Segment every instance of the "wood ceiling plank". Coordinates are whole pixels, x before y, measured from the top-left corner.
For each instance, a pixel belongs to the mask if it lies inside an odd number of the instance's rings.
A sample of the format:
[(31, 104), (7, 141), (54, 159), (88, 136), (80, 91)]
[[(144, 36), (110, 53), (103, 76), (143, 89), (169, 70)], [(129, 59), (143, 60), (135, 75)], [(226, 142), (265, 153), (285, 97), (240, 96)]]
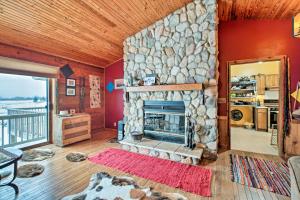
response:
[[(78, 36), (77, 35), (78, 32), (80, 33), (80, 31), (77, 32), (72, 31), (71, 29), (67, 29), (65, 35), (70, 35), (70, 32), (74, 37), (78, 37), (78, 39), (80, 39), (85, 38), (82, 35)], [(49, 24), (51, 27), (51, 23), (53, 23), (55, 25), (52, 27), (60, 30), (63, 30), (67, 28), (63, 27), (59, 24), (55, 23), (56, 22), (52, 22)], [(45, 30), (41, 27), (46, 24), (47, 24), (47, 21), (46, 21), (42, 23), (41, 22), (40, 27), (37, 28), (33, 27), (31, 28), (36, 29), (41, 29), (46, 33), (50, 32), (48, 31), (50, 30)], [(104, 44), (101, 44), (103, 49), (107, 47), (111, 48), (112, 43), (108, 43)], [(8, 19), (10, 19), (14, 20), (17, 16), (9, 16)], [(51, 16), (45, 16), (44, 18), (48, 20), (51, 19)], [(31, 26), (30, 25), (31, 22), (27, 22), (30, 24), (26, 24), (25, 27)], [(95, 40), (95, 38), (91, 38), (89, 42), (91, 42)], [(19, 21), (18, 22), (22, 21), (23, 17), (24, 19), (24, 14)], [(26, 21), (29, 21), (27, 17)], [(76, 42), (78, 41), (74, 41), (72, 43)], [(102, 40), (98, 40), (99, 42)], [(18, 15), (18, 13), (15, 14)], [(56, 34), (55, 37), (57, 37)], [(120, 47), (122, 46), (117, 46)], [(33, 16), (32, 18), (34, 18)], [(38, 20), (37, 18), (36, 20)], [(54, 18), (53, 20), (55, 20)]]
[[(74, 41), (68, 44), (71, 45), (78, 44), (77, 50), (78, 49), (84, 49), (85, 46), (87, 48), (85, 49), (90, 49), (90, 52), (95, 55), (98, 55), (96, 54), (101, 53), (105, 55), (103, 56), (110, 57), (112, 56), (115, 57), (117, 56), (110, 53), (113, 53), (111, 52), (108, 54), (104, 52), (103, 51), (93, 47), (92, 45), (95, 45), (92, 43), (88, 43), (80, 41), (76, 41), (76, 37), (75, 39), (73, 38), (68, 34), (63, 34), (65, 33), (59, 34), (60, 30), (59, 29), (55, 31), (56, 33), (56, 38), (60, 40), (61, 42), (68, 41)], [(23, 28), (23, 31), (28, 30), (30, 33), (31, 29), (27, 30), (26, 28)], [(101, 45), (104, 49), (104, 45), (102, 44), (98, 44)], [(45, 36), (49, 37), (49, 35), (45, 34)], [(46, 38), (49, 39), (51, 38)], [(35, 30), (34, 28), (33, 30)]]
[(291, 0), (287, 2), (285, 2), (285, 8), (287, 9), (280, 10), (276, 16), (276, 17), (281, 18), (291, 18), (297, 14), (298, 13), (300, 13), (300, 1), (298, 0)]
[(111, 27), (116, 27), (116, 24), (111, 21), (104, 16), (97, 12), (98, 11), (94, 9), (94, 8), (84, 1), (80, 0), (74, 0), (74, 2), (76, 2), (83, 6), (84, 8), (92, 13), (97, 16), (97, 19), (103, 23)]
[[(76, 25), (79, 25), (74, 27), (74, 23), (75, 24), (74, 22), (71, 23), (70, 23), (73, 27), (69, 27), (71, 28), (69, 29), (74, 28), (72, 29), (77, 28), (76, 33), (79, 34), (80, 37), (83, 36), (82, 33), (86, 33), (86, 32), (90, 33), (92, 40), (93, 41), (97, 40), (103, 42), (102, 47), (103, 48), (110, 48), (107, 50), (111, 51), (111, 48), (119, 48), (123, 46), (121, 45), (117, 45), (115, 44), (111, 41), (106, 41), (103, 37), (102, 39), (100, 33), (98, 36), (95, 32), (91, 32), (89, 28), (83, 29), (86, 31), (81, 31), (83, 30), (77, 27), (80, 26), (85, 23), (80, 23)], [(46, 17), (45, 15), (44, 19), (48, 19), (47, 15)], [(68, 30), (65, 31), (67, 32), (66, 34), (70, 31)], [(62, 18), (65, 16), (61, 16)], [(56, 20), (59, 21), (59, 19)], [(61, 29), (64, 30), (64, 28)], [(97, 37), (94, 36), (96, 35)], [(66, 25), (68, 25), (67, 23)]]
[(218, 11), (219, 19), (224, 21), (228, 21), (230, 18), (231, 12), (232, 14), (233, 0), (219, 0)]
[[(61, 57), (69, 57), (72, 59), (81, 59), (85, 62), (91, 62), (97, 65), (109, 62), (113, 62), (122, 56), (122, 43), (125, 38), (172, 12), (192, 0), (171, 0), (167, 2), (159, 0), (155, 0), (151, 2), (144, 0), (121, 1), (117, 0), (105, 0), (101, 1), (93, 0), (57, 0), (53, 1), (43, 0), (29, 0), (25, 1), (17, 0), (0, 0), (0, 26), (5, 27), (5, 33), (1, 34), (5, 38), (0, 39), (0, 41), (8, 44), (21, 46), (53, 55), (62, 54)], [(101, 62), (94, 61), (97, 57)]]
[(287, 19), (291, 18), (295, 14), (300, 12), (300, 4), (299, 0), (242, 0), (219, 0), (218, 3), (219, 19), (222, 21), (227, 21), (239, 19), (239, 20), (250, 19)]
[[(121, 1), (115, 0), (117, 1), (111, 0), (112, 4), (109, 4), (109, 10), (111, 10), (112, 14), (115, 18), (120, 18), (124, 21), (126, 20), (129, 24), (130, 22), (129, 27), (127, 27), (128, 34), (129, 33), (131, 33), (130, 29), (134, 30), (138, 28), (139, 29), (141, 28), (141, 24), (144, 22), (143, 17), (144, 14), (142, 9), (140, 8), (136, 8), (136, 7), (131, 5), (132, 2), (126, 1)], [(140, 10), (140, 14), (139, 15), (135, 15), (137, 11), (137, 9)], [(103, 2), (101, 5), (103, 6)]]
[[(33, 29), (26, 29), (22, 27), (22, 33), (24, 33), (27, 35), (32, 36), (33, 41), (35, 38), (33, 37), (39, 37), (40, 39), (41, 44), (45, 43), (43, 42), (46, 41), (51, 41), (53, 46), (55, 44), (58, 48), (63, 45), (65, 46), (69, 46), (69, 48), (71, 44), (75, 49), (79, 50), (83, 49), (83, 45), (81, 46), (75, 46), (76, 43), (70, 44), (71, 43), (66, 43), (63, 41), (68, 41), (68, 35), (60, 34), (58, 34), (60, 30), (56, 31), (57, 37), (56, 39), (52, 38), (51, 38), (46, 34), (42, 34), (43, 38), (40, 37), (41, 35), (38, 33), (31, 30)], [(106, 58), (115, 57), (117, 56), (112, 54), (96, 48), (93, 50), (98, 51), (97, 53), (102, 54), (103, 58), (105, 57)], [(16, 26), (15, 24), (14, 29), (18, 30), (20, 27), (19, 28), (17, 24)], [(91, 49), (93, 49), (92, 45), (88, 47)], [(3, 26), (7, 25), (4, 23), (2, 23)], [(77, 44), (82, 44), (78, 42)], [(11, 28), (9, 27), (7, 26), (7, 28)], [(87, 43), (82, 43), (85, 44)], [(1, 20), (1, 16), (0, 18)], [(4, 37), (3, 39), (5, 39)], [(99, 54), (95, 54), (97, 55)]]
[[(100, 0), (25, 0), (0, 0), (0, 36), (1, 34), (0, 42), (47, 53), (51, 55), (60, 56), (69, 59), (86, 63), (96, 66), (112, 63), (122, 57), (123, 51), (123, 40), (166, 16), (170, 13), (184, 6), (193, 0)], [(218, 6), (219, 16), (220, 20), (251, 19), (288, 19), (300, 11), (300, 5), (299, 0), (218, 0)]]
[[(16, 31), (2, 25), (0, 25), (0, 29), (3, 30), (7, 30), (4, 32), (0, 32), (0, 41), (1, 43), (10, 44), (12, 40), (13, 41), (20, 37), (24, 38), (24, 42), (23, 40), (18, 42), (19, 43), (15, 43), (15, 46), (21, 46), (19, 47), (29, 48), (33, 50), (38, 51), (45, 53), (46, 53), (47, 49), (49, 51), (51, 55), (59, 56), (60, 54), (63, 55), (68, 55), (64, 58), (70, 57), (71, 61), (72, 60), (80, 61), (82, 59), (84, 63), (87, 63), (92, 64), (93, 62), (97, 63), (94, 65), (102, 66), (106, 64), (108, 62), (102, 62), (103, 60), (105, 61), (105, 59), (97, 57), (91, 56), (91, 55), (80, 52), (75, 48), (71, 50), (69, 50), (69, 45), (65, 45), (62, 43), (55, 41), (51, 40), (46, 40), (42, 39), (38, 36), (34, 38), (32, 35), (25, 34), (22, 32)], [(98, 58), (100, 62), (96, 62)], [(30, 40), (30, 43), (26, 42)], [(34, 48), (31, 47), (34, 46)]]
[(116, 8), (115, 4), (112, 0), (109, 4), (105, 1), (101, 1), (95, 0), (97, 1), (91, 0), (87, 0), (91, 6), (93, 6), (95, 10), (96, 10), (100, 13), (105, 16), (110, 20), (117, 24), (117, 28), (119, 29), (121, 28), (124, 32), (129, 31), (126, 29), (133, 28), (128, 19), (123, 17), (122, 14), (122, 13), (126, 12), (126, 9), (122, 8), (124, 7), (118, 8), (120, 7)]
[[(107, 44), (109, 44), (121, 47), (121, 46), (123, 46), (118, 43), (114, 42), (117, 37), (113, 38), (114, 35), (107, 35), (103, 36), (103, 34), (106, 30), (104, 26), (101, 26), (101, 23), (95, 23), (95, 21), (91, 21), (90, 19), (95, 19), (91, 16), (92, 17), (88, 18), (84, 16), (89, 16), (89, 13), (85, 12), (85, 14), (80, 13), (75, 9), (69, 9), (73, 7), (68, 6), (65, 1), (60, 1), (58, 0), (56, 4), (52, 8), (55, 15), (61, 17), (56, 20), (59, 21), (61, 20), (59, 19), (63, 19), (65, 23), (63, 24), (66, 26), (70, 26), (74, 28), (80, 33), (89, 33), (89, 35), (93, 38), (107, 42)], [(48, 3), (48, 1), (46, 1), (46, 6)]]

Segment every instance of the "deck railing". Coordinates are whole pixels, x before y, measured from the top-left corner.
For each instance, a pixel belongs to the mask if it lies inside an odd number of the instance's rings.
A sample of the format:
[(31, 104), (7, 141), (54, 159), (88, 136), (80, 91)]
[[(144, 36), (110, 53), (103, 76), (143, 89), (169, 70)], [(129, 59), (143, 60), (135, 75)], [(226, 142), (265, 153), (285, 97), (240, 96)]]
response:
[(36, 107), (34, 108), (11, 108), (7, 109), (7, 115), (0, 116), (0, 147), (4, 147), (13, 146), (26, 143), (40, 140), (47, 139), (48, 126), (47, 113), (47, 109), (44, 107)]

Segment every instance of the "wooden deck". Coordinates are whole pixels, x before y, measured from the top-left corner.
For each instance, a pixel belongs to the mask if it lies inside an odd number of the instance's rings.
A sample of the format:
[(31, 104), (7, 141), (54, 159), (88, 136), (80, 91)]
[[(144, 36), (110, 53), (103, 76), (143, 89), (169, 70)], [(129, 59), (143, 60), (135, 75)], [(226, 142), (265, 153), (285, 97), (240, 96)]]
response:
[[(77, 163), (71, 163), (65, 159), (65, 155), (70, 152), (77, 151), (84, 152), (90, 155), (92, 155), (111, 147), (119, 147), (119, 144), (108, 143), (107, 140), (117, 134), (109, 130), (97, 133), (92, 140), (85, 141), (62, 148), (51, 145), (44, 147), (54, 149), (57, 154), (52, 158), (41, 162), (39, 162), (45, 166), (45, 170), (43, 174), (34, 178), (22, 179), (17, 178), (15, 182), (19, 185), (20, 193), (18, 199), (23, 200), (31, 200), (35, 199), (40, 200), (52, 200), (59, 199), (67, 195), (77, 193), (83, 190), (87, 185), (92, 174), (101, 171), (105, 171), (113, 175), (124, 175), (131, 176), (130, 175), (114, 169), (94, 164), (88, 161)], [(205, 198), (170, 187), (145, 179), (134, 176), (132, 176), (141, 186), (151, 186), (156, 190), (170, 192), (177, 192), (182, 194), (192, 200), (200, 200), (204, 199), (217, 200), (276, 200), (291, 199), (286, 197), (274, 194), (267, 191), (258, 190), (254, 188), (250, 188), (231, 182), (229, 154), (233, 152), (243, 155), (255, 156), (261, 158), (276, 160), (280, 160), (280, 157), (235, 151), (228, 151), (220, 154), (218, 160), (214, 162), (207, 162), (203, 161), (202, 166), (213, 169), (212, 188), (213, 197), (209, 198)], [(0, 200), (9, 200), (14, 198), (12, 189), (6, 187), (4, 188), (0, 188)], [(25, 163), (20, 163), (21, 165)]]

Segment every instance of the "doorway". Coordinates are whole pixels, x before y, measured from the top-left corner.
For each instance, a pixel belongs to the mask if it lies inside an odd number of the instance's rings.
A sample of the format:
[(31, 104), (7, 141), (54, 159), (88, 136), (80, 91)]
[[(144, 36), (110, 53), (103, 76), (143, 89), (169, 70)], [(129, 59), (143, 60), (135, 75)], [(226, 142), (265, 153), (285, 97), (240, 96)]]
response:
[(284, 67), (284, 59), (278, 58), (272, 59), (258, 59), (241, 61), (229, 62), (228, 65), (228, 106), (230, 146), (231, 149), (273, 155), (279, 155), (282, 150), (281, 138), (282, 136), (281, 128), (283, 123), (281, 119), (283, 103), (282, 96), (284, 87), (282, 70)]
[(49, 97), (49, 79), (40, 77), (0, 73), (0, 147), (8, 147), (12, 146), (21, 148), (47, 142), (49, 141)]

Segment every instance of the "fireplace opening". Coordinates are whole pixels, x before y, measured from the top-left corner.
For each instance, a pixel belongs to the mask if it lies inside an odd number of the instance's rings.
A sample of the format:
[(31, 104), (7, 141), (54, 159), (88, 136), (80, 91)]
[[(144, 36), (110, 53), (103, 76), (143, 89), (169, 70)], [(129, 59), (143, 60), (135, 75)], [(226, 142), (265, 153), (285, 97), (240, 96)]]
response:
[(185, 110), (185, 106), (183, 101), (144, 101), (144, 137), (157, 140), (170, 142), (182, 144), (185, 144), (186, 137), (185, 131), (186, 121)]

